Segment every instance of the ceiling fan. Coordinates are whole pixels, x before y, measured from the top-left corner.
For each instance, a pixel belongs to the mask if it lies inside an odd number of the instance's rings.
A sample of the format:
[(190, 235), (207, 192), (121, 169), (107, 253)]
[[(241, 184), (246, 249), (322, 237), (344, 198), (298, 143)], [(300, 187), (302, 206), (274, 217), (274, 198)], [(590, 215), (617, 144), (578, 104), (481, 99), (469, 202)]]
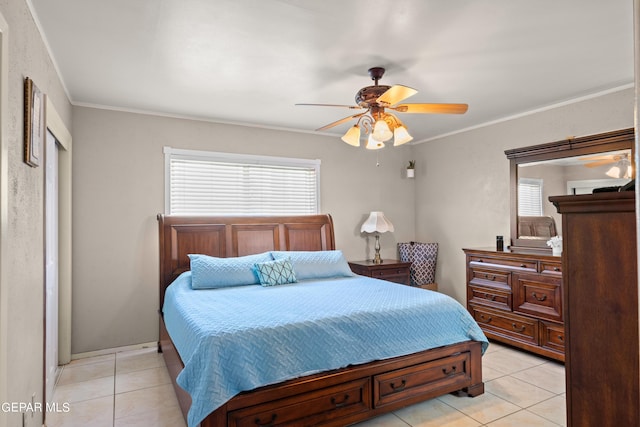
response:
[(589, 161), (589, 163), (585, 163), (584, 166), (591, 168), (612, 164), (614, 165), (605, 174), (613, 178), (623, 178), (628, 179), (632, 177), (633, 171), (631, 162), (627, 153), (611, 153), (611, 154), (592, 156), (579, 159), (585, 161)]
[(340, 107), (365, 111), (354, 114), (328, 124), (315, 130), (322, 131), (347, 122), (353, 119), (357, 119), (356, 124), (347, 131), (341, 139), (346, 143), (358, 147), (360, 144), (361, 126), (369, 136), (366, 148), (371, 149), (376, 149), (384, 147), (384, 143), (394, 137), (394, 147), (403, 144), (413, 139), (402, 122), (393, 114), (384, 110), (392, 110), (398, 113), (421, 114), (464, 114), (468, 108), (468, 104), (416, 103), (399, 103), (416, 94), (417, 90), (401, 85), (388, 86), (377, 84), (386, 71), (383, 67), (373, 67), (368, 70), (371, 79), (375, 81), (375, 85), (365, 87), (359, 90), (355, 97), (356, 105), (318, 104), (299, 103), (295, 105), (306, 106), (317, 106)]

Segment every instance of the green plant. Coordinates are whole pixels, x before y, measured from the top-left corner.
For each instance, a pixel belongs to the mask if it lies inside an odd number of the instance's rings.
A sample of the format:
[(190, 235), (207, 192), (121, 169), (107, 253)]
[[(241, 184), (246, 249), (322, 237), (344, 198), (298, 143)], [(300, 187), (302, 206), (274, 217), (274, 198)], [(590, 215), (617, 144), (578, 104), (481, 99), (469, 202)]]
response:
[(411, 160), (410, 159), (409, 164), (407, 167), (407, 169), (415, 169), (415, 160)]

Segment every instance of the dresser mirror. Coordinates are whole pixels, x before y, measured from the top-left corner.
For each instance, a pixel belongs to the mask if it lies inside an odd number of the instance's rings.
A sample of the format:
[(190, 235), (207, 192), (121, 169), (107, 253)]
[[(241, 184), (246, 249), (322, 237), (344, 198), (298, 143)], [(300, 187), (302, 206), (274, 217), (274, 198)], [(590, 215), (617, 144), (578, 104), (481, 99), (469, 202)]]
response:
[(546, 243), (552, 236), (562, 235), (561, 219), (555, 208), (548, 200), (549, 196), (591, 193), (595, 189), (603, 189), (620, 186), (629, 182), (635, 174), (635, 168), (633, 152), (634, 140), (634, 129), (622, 130), (525, 147), (504, 151), (510, 161), (511, 221), (511, 250), (522, 252), (552, 252)]

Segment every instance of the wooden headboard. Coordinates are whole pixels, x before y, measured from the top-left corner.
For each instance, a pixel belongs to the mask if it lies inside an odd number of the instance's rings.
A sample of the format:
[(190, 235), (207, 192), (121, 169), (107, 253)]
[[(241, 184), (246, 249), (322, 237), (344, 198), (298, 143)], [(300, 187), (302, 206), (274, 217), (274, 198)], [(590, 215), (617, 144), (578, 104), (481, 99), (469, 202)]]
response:
[(254, 254), (272, 250), (335, 250), (335, 239), (331, 215), (273, 216), (250, 217), (244, 216), (182, 216), (161, 214), (157, 216), (159, 224), (160, 254), (160, 310), (162, 309), (165, 291), (168, 285), (183, 272), (189, 269), (189, 261), (188, 254), (204, 254), (217, 257), (233, 257)]

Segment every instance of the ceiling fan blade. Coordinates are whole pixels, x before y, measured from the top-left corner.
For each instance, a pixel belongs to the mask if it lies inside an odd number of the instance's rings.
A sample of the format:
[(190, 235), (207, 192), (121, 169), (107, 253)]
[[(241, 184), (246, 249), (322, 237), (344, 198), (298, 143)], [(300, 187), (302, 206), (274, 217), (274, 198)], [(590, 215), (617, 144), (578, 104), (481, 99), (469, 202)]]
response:
[(589, 163), (586, 163), (584, 166), (591, 168), (605, 165), (614, 163), (617, 161), (613, 159), (604, 159), (602, 160), (601, 160)]
[(326, 130), (335, 126), (339, 125), (348, 121), (366, 114), (366, 112), (362, 113), (360, 113), (355, 115), (349, 116), (336, 121), (315, 130), (317, 131), (321, 131)]
[(391, 108), (397, 111), (404, 113), (413, 113), (422, 114), (426, 113), (445, 114), (464, 114), (468, 109), (468, 104), (461, 104), (425, 103), (423, 104), (401, 104)]
[(416, 94), (417, 90), (406, 86), (400, 85), (394, 85), (384, 92), (381, 96), (376, 99), (376, 102), (389, 106), (393, 105), (406, 99)]
[(360, 109), (363, 108), (357, 105), (351, 105), (331, 104), (321, 104), (301, 103), (297, 103), (296, 106), (317, 106), (336, 107), (340, 107), (352, 109)]

